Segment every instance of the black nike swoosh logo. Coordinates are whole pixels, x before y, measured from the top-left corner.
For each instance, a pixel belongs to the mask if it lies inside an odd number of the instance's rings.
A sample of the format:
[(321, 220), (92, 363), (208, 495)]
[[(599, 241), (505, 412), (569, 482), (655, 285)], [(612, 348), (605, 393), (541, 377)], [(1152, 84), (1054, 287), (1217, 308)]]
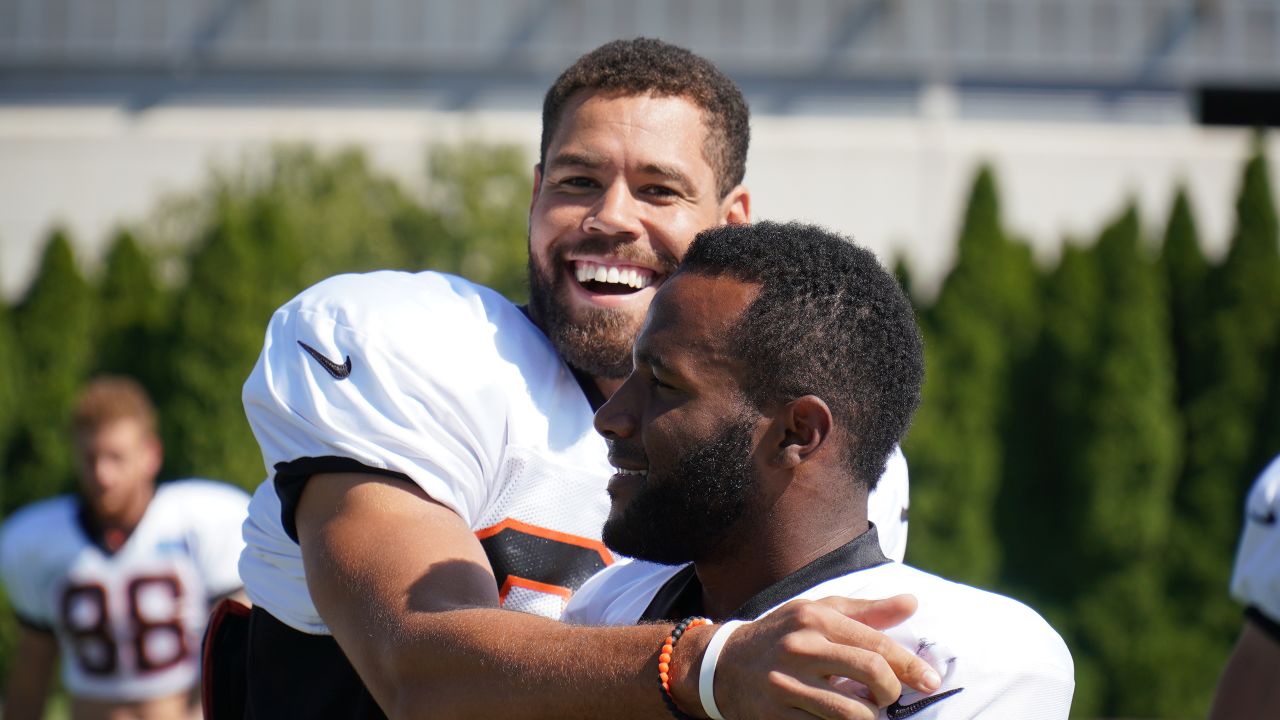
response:
[(930, 696), (905, 706), (896, 701), (886, 708), (889, 720), (900, 720), (911, 716), (938, 702), (961, 692), (965, 688), (956, 688), (949, 691)]
[(297, 341), (301, 348), (318, 361), (323, 368), (335, 379), (340, 380), (348, 378), (352, 369), (352, 362), (349, 355), (345, 358), (345, 362), (340, 365), (334, 362), (311, 346), (301, 341)]
[(1267, 526), (1273, 526), (1277, 524), (1277, 515), (1276, 511), (1273, 507), (1264, 515), (1259, 515), (1251, 513), (1247, 514), (1248, 519), (1259, 524)]

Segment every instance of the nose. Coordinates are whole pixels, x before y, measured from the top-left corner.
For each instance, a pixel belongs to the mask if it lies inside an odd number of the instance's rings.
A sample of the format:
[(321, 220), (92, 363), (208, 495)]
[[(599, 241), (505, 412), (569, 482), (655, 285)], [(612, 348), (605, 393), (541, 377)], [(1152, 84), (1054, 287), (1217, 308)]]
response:
[(638, 426), (638, 416), (632, 392), (636, 375), (634, 370), (618, 389), (597, 411), (594, 417), (594, 426), (598, 433), (610, 440), (625, 439), (635, 436)]
[(639, 213), (639, 205), (626, 182), (620, 178), (604, 189), (588, 216), (584, 219), (583, 228), (584, 232), (618, 236), (638, 237), (641, 232)]

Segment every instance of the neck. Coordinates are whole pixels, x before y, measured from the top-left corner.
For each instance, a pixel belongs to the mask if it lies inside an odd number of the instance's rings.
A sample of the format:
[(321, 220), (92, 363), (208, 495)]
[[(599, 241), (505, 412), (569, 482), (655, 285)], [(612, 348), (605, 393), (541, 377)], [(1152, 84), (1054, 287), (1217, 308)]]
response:
[(90, 513), (91, 520), (104, 545), (113, 552), (121, 547), (140, 523), (154, 494), (154, 488), (140, 494), (126, 507), (117, 512), (103, 513), (95, 511)]
[(695, 570), (702, 586), (704, 611), (712, 618), (725, 618), (758, 593), (867, 531), (868, 525), (864, 498), (845, 497), (846, 502), (832, 502), (831, 493), (793, 485), (786, 490), (773, 507), (744, 520), (713, 557), (695, 562)]

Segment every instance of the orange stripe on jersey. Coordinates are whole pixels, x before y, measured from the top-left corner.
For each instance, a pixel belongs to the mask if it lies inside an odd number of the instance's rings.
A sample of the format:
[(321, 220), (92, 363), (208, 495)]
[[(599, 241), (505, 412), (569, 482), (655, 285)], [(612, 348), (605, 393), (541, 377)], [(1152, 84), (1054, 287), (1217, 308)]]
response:
[(592, 550), (598, 553), (606, 566), (611, 565), (614, 561), (610, 552), (601, 541), (586, 538), (529, 524), (511, 518), (507, 518), (498, 523), (475, 532), (476, 537), (481, 540), (494, 536), (508, 529), (558, 542), (576, 546)]
[(543, 583), (515, 576), (509, 576), (499, 589), (500, 600), (504, 605), (511, 588), (518, 587), (543, 593), (560, 596), (563, 604), (567, 604), (572, 595), (572, 591), (565, 587)]

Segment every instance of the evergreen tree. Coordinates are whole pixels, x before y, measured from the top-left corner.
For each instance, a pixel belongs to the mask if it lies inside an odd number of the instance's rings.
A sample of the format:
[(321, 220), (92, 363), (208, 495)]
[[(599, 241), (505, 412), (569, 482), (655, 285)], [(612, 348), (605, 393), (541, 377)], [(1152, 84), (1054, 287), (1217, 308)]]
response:
[(98, 326), (101, 339), (97, 365), (97, 371), (131, 376), (140, 381), (158, 403), (165, 396), (169, 344), (165, 336), (169, 309), (169, 296), (159, 284), (153, 260), (138, 243), (132, 232), (122, 229), (115, 234), (105, 259), (105, 267), (99, 286), (100, 309)]
[(1044, 369), (1053, 426), (1047, 428), (1045, 486), (1060, 510), (1049, 531), (1057, 534), (1057, 543), (1049, 546), (1039, 584), (1067, 601), (1059, 620), (1080, 666), (1076, 711), (1083, 717), (1099, 714), (1126, 716), (1179, 714), (1183, 709), (1170, 706), (1170, 695), (1186, 696), (1167, 671), (1169, 615), (1164, 594), (1163, 556), (1171, 519), (1171, 498), (1178, 460), (1173, 360), (1163, 277), (1144, 251), (1136, 211), (1132, 207), (1105, 230), (1090, 251), (1068, 250), (1051, 283), (1046, 315)]
[[(1204, 372), (1203, 385), (1193, 384), (1186, 411), (1189, 441), (1185, 473), (1179, 487), (1177, 501), (1180, 524), (1175, 583), (1176, 596), (1185, 598), (1185, 612), (1200, 618), (1200, 626), (1220, 640), (1220, 650), (1224, 652), (1239, 623), (1238, 610), (1224, 598), (1239, 530), (1243, 495), (1271, 452), (1264, 452), (1258, 430), (1265, 426), (1267, 397), (1276, 371), (1277, 338), (1280, 334), (1280, 246), (1277, 237), (1277, 222), (1265, 158), (1259, 151), (1246, 163), (1238, 202), (1236, 226), (1225, 262), (1210, 271), (1205, 311), (1210, 318), (1200, 343), (1203, 353), (1191, 355)], [(1217, 651), (1205, 655), (1216, 660)]]
[(426, 248), (424, 266), (456, 273), (499, 291), (517, 303), (527, 300), (527, 227), (531, 180), (528, 162), (518, 147), (467, 143), (454, 147), (436, 147), (430, 159), (428, 208), (439, 217), (443, 236)]
[(913, 285), (913, 280), (909, 264), (905, 254), (899, 254), (895, 259), (892, 269), (893, 275), (909, 299), (916, 305), (915, 292)]
[(177, 474), (218, 477), (250, 489), (263, 479), (264, 467), (240, 403), (240, 389), (251, 370), (262, 345), (264, 331), (272, 311), (300, 289), (302, 236), (290, 222), (290, 212), (268, 195), (245, 199), (223, 194), (206, 236), (192, 256), (190, 276), (177, 301), (172, 359), (173, 391), (163, 411), (163, 427), (171, 466)]
[(923, 403), (905, 447), (913, 473), (912, 512), (914, 519), (910, 550), (912, 562), (954, 579), (989, 586), (997, 576), (1002, 551), (995, 533), (994, 506), (1003, 483), (1016, 480), (1004, 477), (1004, 442), (999, 432), (1011, 408), (1009, 372), (1027, 353), (1037, 332), (1038, 314), (1036, 270), (1028, 248), (1011, 242), (1001, 225), (995, 180), (989, 168), (983, 168), (976, 176), (960, 234), (957, 264), (944, 283), (935, 306), (924, 314), (927, 377)]
[[(20, 398), (19, 387), (22, 367), (20, 358), (14, 358), (10, 362), (0, 363), (0, 471), (12, 467), (9, 456), (12, 445), (11, 440), (16, 432), (19, 424)], [(0, 301), (0, 347), (19, 347), (15, 340), (12, 314), (8, 305)], [(0, 480), (0, 522), (12, 507), (6, 498), (11, 480)]]
[(5, 474), (4, 515), (27, 502), (71, 489), (74, 467), (69, 416), (76, 396), (93, 366), (95, 337), (91, 289), (77, 267), (68, 235), (59, 229), (51, 234), (33, 284), (15, 309), (14, 325), (21, 348), (19, 427), (11, 439)]

